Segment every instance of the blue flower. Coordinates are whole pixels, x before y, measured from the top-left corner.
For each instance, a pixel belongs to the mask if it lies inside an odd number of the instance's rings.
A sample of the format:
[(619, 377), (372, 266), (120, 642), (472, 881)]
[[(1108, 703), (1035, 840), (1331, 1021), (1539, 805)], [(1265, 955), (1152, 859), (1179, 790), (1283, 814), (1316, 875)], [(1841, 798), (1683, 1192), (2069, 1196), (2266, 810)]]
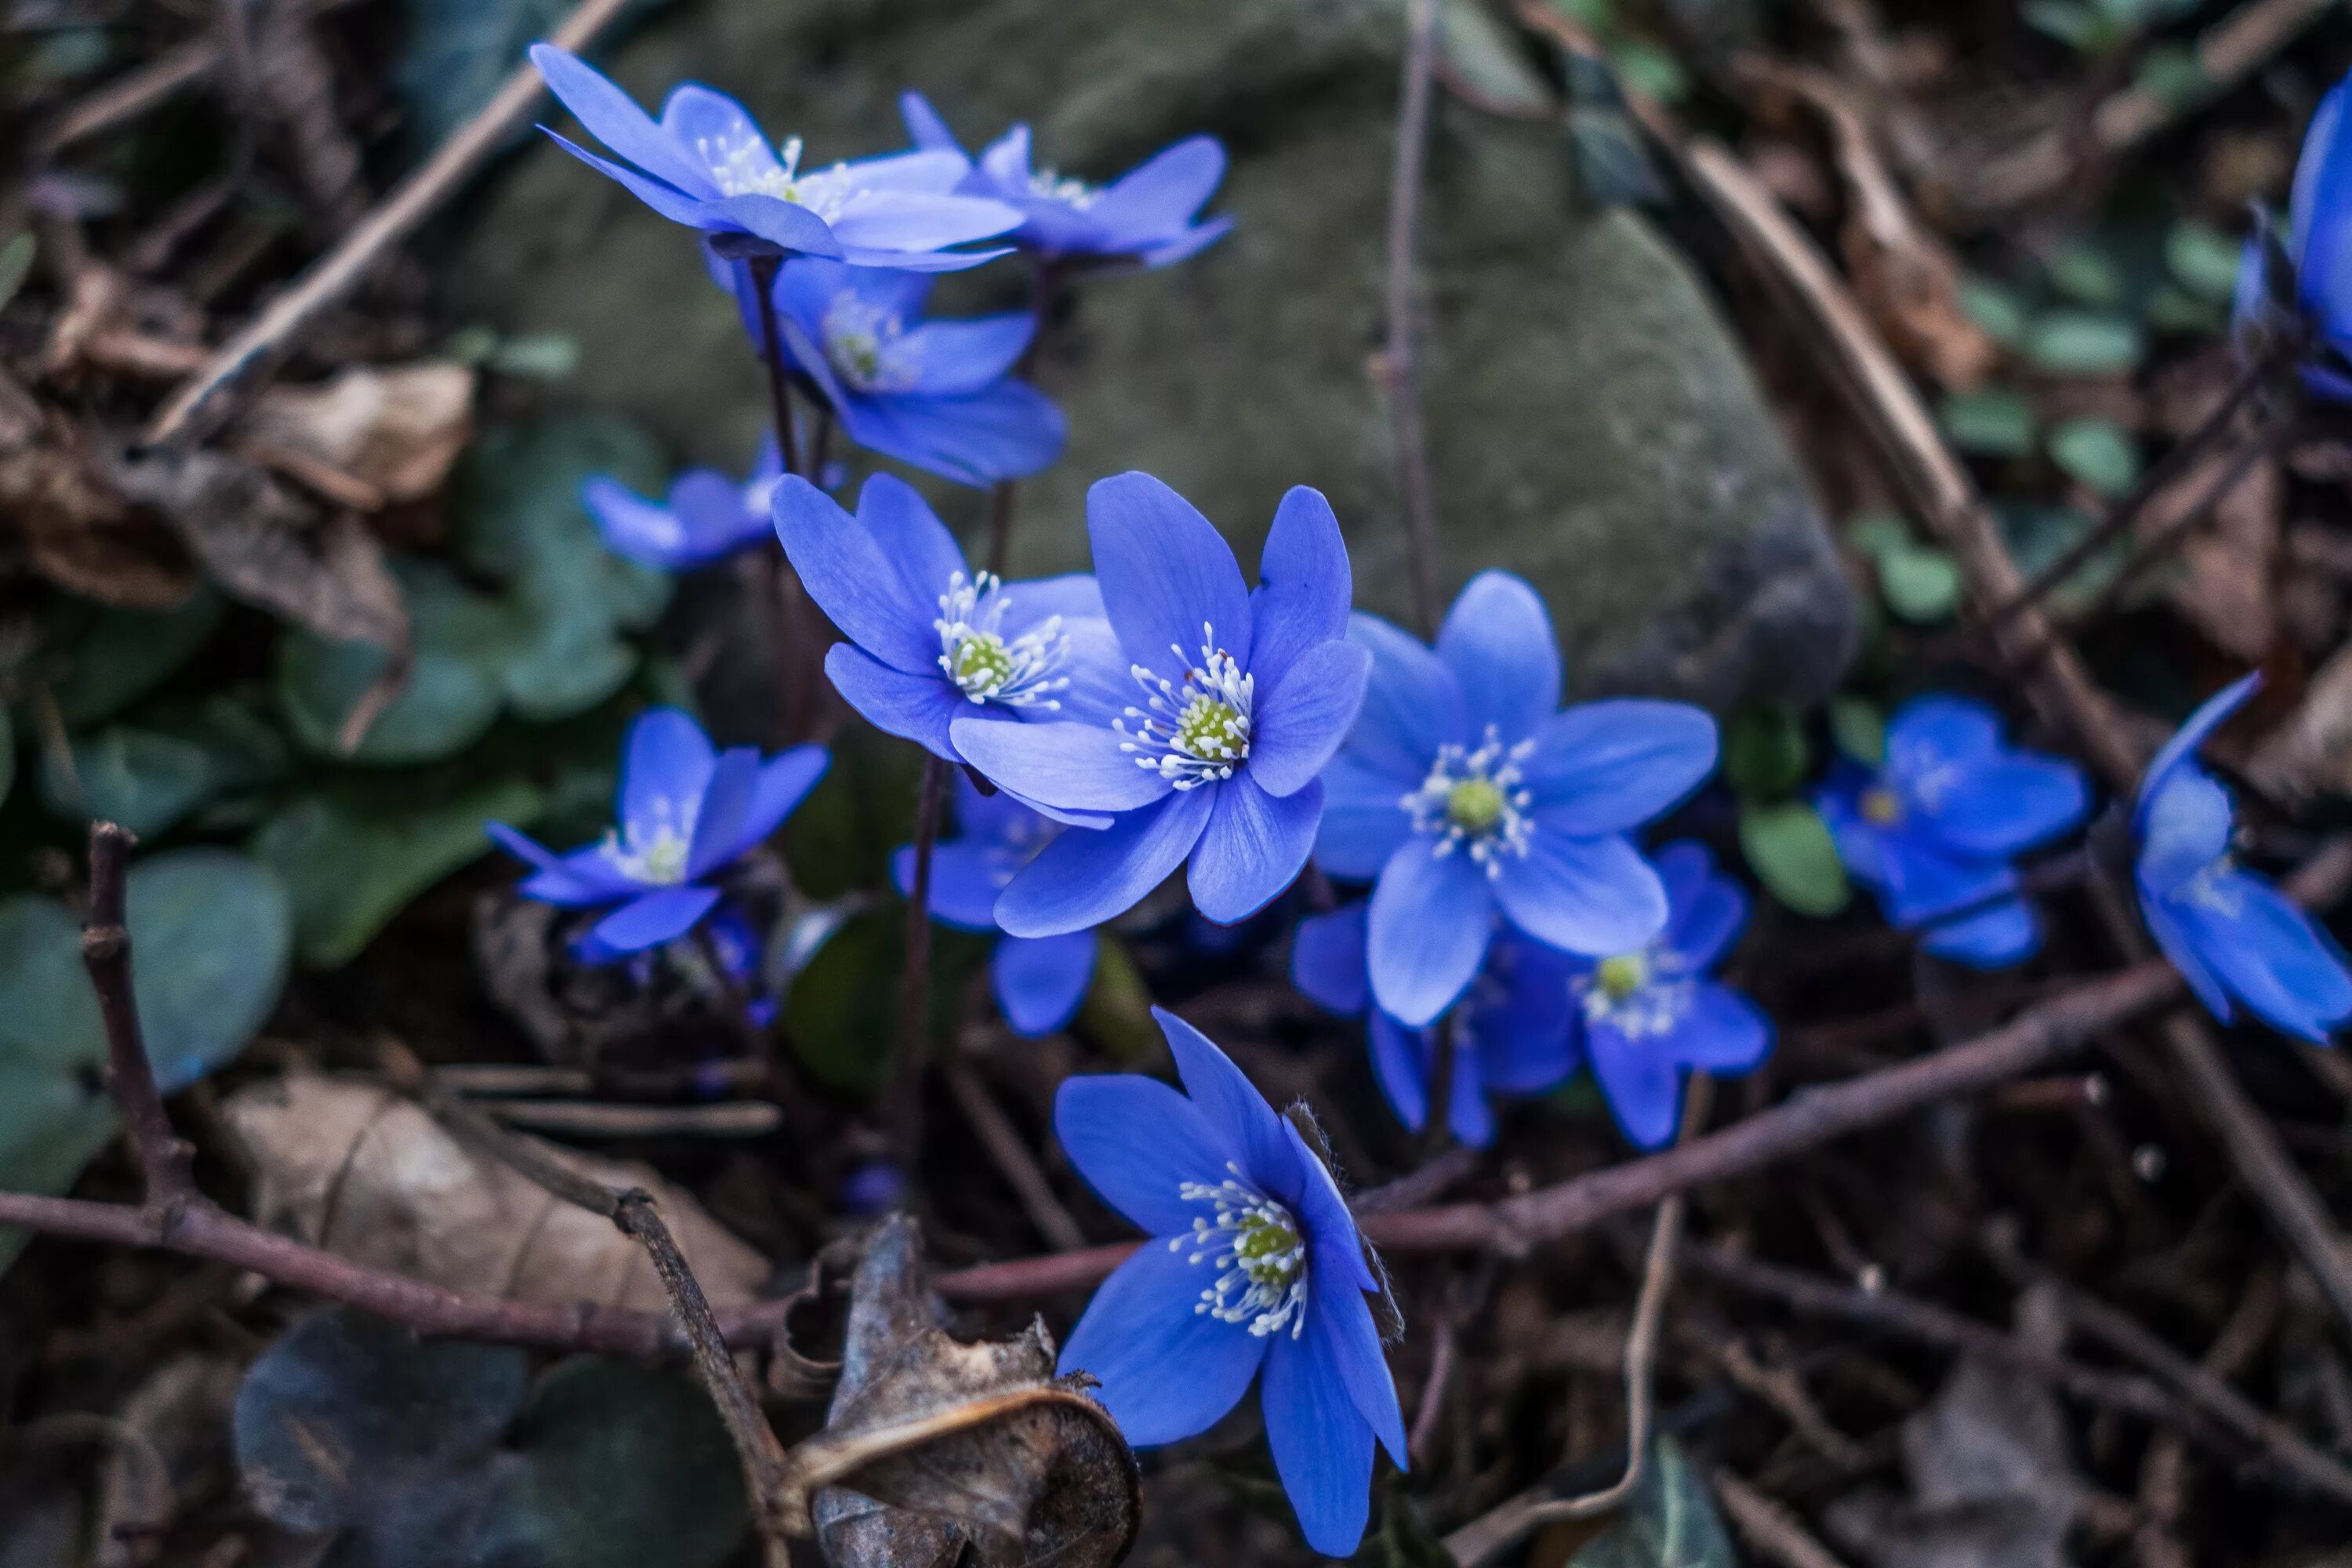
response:
[(1319, 492), (1297, 487), (1284, 497), (1265, 542), (1255, 595), (1247, 589), (1232, 550), (1202, 515), (1159, 479), (1134, 472), (1095, 483), (1087, 507), (1093, 558), (1118, 656), (1076, 660), (1090, 675), (1139, 685), (1144, 704), (1110, 718), (1089, 698), (1074, 719), (1018, 726), (957, 718), (950, 726), (954, 747), (992, 781), (1045, 810), (1100, 829), (1063, 835), (1010, 882), (995, 907), (998, 924), (1017, 936), (1045, 936), (1086, 929), (1123, 913), (1188, 858), (1193, 904), (1213, 921), (1235, 924), (1266, 905), (1294, 880), (1312, 846), (1325, 795), (1317, 776), (1352, 723), (1363, 696), (1369, 656), (1345, 639), (1352, 574), (1336, 518)]
[(608, 475), (595, 475), (584, 481), (580, 495), (608, 548), (625, 558), (667, 571), (682, 571), (717, 560), (767, 537), (771, 529), (769, 499), (782, 468), (778, 450), (772, 437), (764, 443), (751, 477), (740, 484), (709, 468), (688, 469), (672, 482), (666, 503), (639, 495)]
[(1375, 1437), (1402, 1469), (1407, 1464), (1401, 1413), (1366, 1293), (1379, 1289), (1349, 1210), (1321, 1160), (1214, 1044), (1171, 1014), (1155, 1009), (1190, 1098), (1152, 1079), (1131, 1075), (1070, 1078), (1056, 1094), (1055, 1130), (1073, 1163), (1105, 1201), (1152, 1237), (1098, 1290), (1061, 1352), (1060, 1372), (1087, 1371), (1101, 1383), (1097, 1396), (1136, 1447), (1171, 1443), (1206, 1430), (1235, 1405), (1259, 1374), (1264, 1421), (1276, 1465), (1311, 1547), (1340, 1558), (1356, 1550), (1367, 1519)]
[(2229, 792), (2194, 760), (2197, 748), (2259, 687), (2259, 673), (2242, 679), (2205, 702), (2149, 763), (2135, 804), (2133, 827), (2140, 846), (2135, 876), (2144, 919), (2161, 948), (2210, 1012), (2225, 1024), (2233, 1020), (2232, 998), (2284, 1033), (2321, 1045), (2352, 1016), (2352, 980), (2344, 952), (2323, 928), (2263, 879), (2239, 867), (2231, 853), (2233, 810)]
[[(1013, 238), (1047, 258), (1132, 258), (1148, 268), (1163, 267), (1189, 258), (1220, 238), (1234, 226), (1229, 216), (1195, 224), (1194, 217), (1220, 184), (1227, 159), (1214, 137), (1196, 136), (1171, 145), (1108, 186), (1097, 186), (1030, 164), (1030, 128), (1017, 124), (984, 151), (960, 188), (967, 194), (993, 197), (1018, 208), (1024, 219)], [(963, 155), (962, 147), (921, 94), (908, 90), (901, 99), (902, 116), (919, 150)]]
[(547, 134), (580, 160), (616, 181), (660, 215), (745, 251), (829, 257), (856, 265), (942, 270), (965, 268), (1006, 252), (947, 253), (947, 247), (1007, 232), (1023, 223), (1022, 212), (1000, 201), (955, 193), (971, 171), (968, 158), (944, 150), (873, 158), (803, 174), (798, 138), (785, 142), (780, 157), (739, 102), (705, 86), (687, 82), (671, 90), (657, 123), (613, 82), (572, 54), (541, 42), (530, 53), (552, 92), (621, 163), (605, 160), (550, 130)]
[(1318, 865), (1335, 878), (1376, 881), (1367, 926), (1371, 987), (1381, 1009), (1411, 1026), (1427, 1025), (1451, 1005), (1479, 972), (1500, 916), (1529, 937), (1567, 952), (1603, 954), (1636, 946), (1656, 932), (1667, 917), (1664, 893), (1626, 834), (1670, 808), (1706, 777), (1717, 758), (1717, 727), (1703, 710), (1675, 703), (1621, 699), (1559, 710), (1563, 672), (1549, 618), (1538, 595), (1519, 578), (1491, 570), (1470, 582), (1450, 609), (1433, 651), (1383, 620), (1357, 615), (1349, 634), (1374, 660), (1362, 715), (1346, 746), (1323, 774), (1328, 805), (1314, 851)]
[[(998, 931), (992, 906), (1004, 885), (1062, 831), (1062, 826), (1024, 806), (1004, 791), (988, 797), (961, 776), (958, 781), (957, 820), (964, 836), (934, 846), (929, 910), (934, 921), (972, 932)], [(992, 985), (1000, 1008), (1016, 1034), (1034, 1038), (1064, 1028), (1076, 1015), (1090, 984), (1097, 956), (1097, 939), (1091, 930), (1038, 938), (1001, 935), (992, 953)], [(907, 845), (895, 852), (892, 873), (902, 896), (911, 896), (915, 866), (915, 847)]]
[[(1507, 931), (1487, 949), (1484, 965), (1456, 1010), (1457, 1040), (1447, 1101), (1447, 1124), (1454, 1139), (1473, 1147), (1491, 1146), (1498, 1131), (1489, 1094), (1537, 1094), (1565, 1081), (1576, 1066), (1569, 984), (1577, 960)], [(1302, 920), (1293, 945), (1292, 979), (1304, 996), (1336, 1014), (1351, 1016), (1365, 1013), (1371, 1003), (1367, 953), (1368, 900)], [(1375, 1077), (1391, 1107), (1406, 1126), (1419, 1131), (1428, 1118), (1429, 1083), (1440, 1040), (1437, 1028), (1408, 1026), (1383, 1011), (1372, 1010), (1368, 1035)]]
[(912, 487), (887, 475), (874, 475), (863, 486), (854, 518), (806, 480), (787, 476), (772, 495), (772, 521), (788, 558), (814, 601), (851, 641), (831, 648), (824, 668), (842, 696), (878, 729), (917, 742), (945, 761), (963, 763), (962, 740), (950, 727), (968, 714), (993, 721), (1062, 719), (1076, 713), (1100, 720), (1117, 712), (1124, 689), (1110, 668), (1118, 650), (1095, 579), (1083, 574), (1005, 584), (988, 573), (971, 573), (954, 538)]
[(1694, 842), (1677, 842), (1659, 851), (1653, 862), (1665, 889), (1670, 911), (1665, 928), (1645, 945), (1597, 961), (1577, 960), (1569, 984), (1581, 1023), (1582, 1048), (1603, 1096), (1627, 1139), (1644, 1150), (1662, 1147), (1676, 1135), (1684, 1072), (1692, 1068), (1727, 1078), (1752, 1070), (1769, 1053), (1775, 1037), (1771, 1022), (1749, 999), (1706, 976), (1733, 947), (1749, 914), (1749, 898), (1738, 882), (1717, 874), (1706, 848)]
[(2303, 380), (2315, 394), (2337, 401), (2352, 401), (2352, 118), (2345, 114), (2348, 81), (2339, 81), (2323, 100), (2309, 124), (2294, 173), (2286, 232), (2281, 236), (2269, 214), (2260, 213), (2243, 248), (2233, 305), (2233, 327), (2241, 343), (2263, 353), (2262, 338), (2284, 332), (2311, 336), (2302, 368)]
[(830, 759), (822, 746), (800, 745), (762, 762), (756, 749), (743, 746), (719, 753), (693, 719), (676, 709), (655, 709), (634, 721), (625, 742), (617, 808), (620, 825), (600, 842), (559, 857), (502, 823), (488, 824), (488, 832), (503, 847), (535, 869), (518, 889), (528, 899), (571, 909), (620, 905), (591, 928), (588, 950), (610, 957), (657, 946), (687, 933), (712, 910), (721, 892), (708, 880), (772, 835), (823, 774)]
[(1020, 311), (967, 320), (921, 321), (932, 279), (925, 275), (798, 258), (779, 269), (773, 297), (788, 360), (815, 384), (852, 441), (949, 479), (978, 486), (1035, 473), (1055, 461), (1066, 437), (1063, 415), (1044, 393), (1010, 374), (1037, 331), (1034, 313)]
[(2019, 896), (2011, 858), (2074, 828), (2085, 815), (2088, 792), (2081, 772), (2064, 760), (2006, 746), (1999, 716), (1983, 703), (1941, 695), (1914, 699), (1887, 725), (1885, 761), (1876, 771), (1842, 762), (1814, 800), (1852, 876), (1874, 889), (1889, 921), (1903, 930), (1927, 929), (1922, 944), (1930, 953), (1975, 967), (1997, 967), (2020, 962), (2039, 949), (2042, 932), (2033, 907)]

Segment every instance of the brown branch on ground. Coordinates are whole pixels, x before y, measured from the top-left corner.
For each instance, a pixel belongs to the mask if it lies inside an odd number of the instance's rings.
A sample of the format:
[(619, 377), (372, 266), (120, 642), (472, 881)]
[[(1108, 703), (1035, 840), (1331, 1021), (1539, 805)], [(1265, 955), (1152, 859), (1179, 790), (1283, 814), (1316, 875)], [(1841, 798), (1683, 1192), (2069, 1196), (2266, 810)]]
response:
[(89, 910), (80, 948), (98, 1002), (108, 1046), (110, 1088), (120, 1110), (142, 1173), (145, 1206), (167, 1233), (181, 1212), (198, 1198), (193, 1174), (193, 1148), (176, 1135), (163, 1107), (137, 1009), (131, 976), (131, 940), (126, 925), (127, 858), (134, 837), (113, 822), (92, 822), (89, 836)]

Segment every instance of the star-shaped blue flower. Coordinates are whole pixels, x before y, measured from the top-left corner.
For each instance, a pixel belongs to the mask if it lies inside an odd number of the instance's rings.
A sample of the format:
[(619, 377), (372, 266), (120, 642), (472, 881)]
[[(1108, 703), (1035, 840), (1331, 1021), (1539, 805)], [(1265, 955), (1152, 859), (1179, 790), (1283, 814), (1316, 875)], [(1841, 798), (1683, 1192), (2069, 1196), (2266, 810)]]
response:
[(641, 496), (608, 475), (594, 475), (583, 483), (581, 498), (608, 548), (625, 558), (667, 571), (683, 571), (712, 562), (767, 538), (771, 532), (770, 497), (782, 467), (773, 437), (765, 441), (750, 478), (740, 483), (711, 468), (690, 468), (673, 480), (666, 501)]
[[(963, 836), (935, 845), (929, 908), (933, 920), (968, 931), (998, 931), (992, 908), (1003, 886), (1064, 829), (1062, 826), (1028, 808), (1004, 791), (986, 797), (966, 779), (959, 776), (956, 816)], [(1064, 1028), (1076, 1015), (1090, 985), (1098, 943), (1093, 931), (1085, 931), (1039, 938), (1000, 935), (991, 956), (992, 993), (1013, 1032), (1025, 1037), (1038, 1037)], [(902, 896), (912, 896), (916, 856), (911, 844), (895, 851), (892, 874)]]
[(1310, 1547), (1336, 1558), (1354, 1552), (1367, 1521), (1375, 1438), (1402, 1469), (1407, 1463), (1401, 1413), (1367, 1295), (1379, 1289), (1349, 1210), (1322, 1161), (1213, 1043), (1174, 1016), (1155, 1008), (1189, 1097), (1140, 1075), (1067, 1079), (1055, 1098), (1055, 1131), (1074, 1164), (1104, 1200), (1152, 1237), (1102, 1285), (1061, 1351), (1060, 1372), (1087, 1371), (1101, 1383), (1097, 1394), (1134, 1446), (1162, 1445), (1201, 1433), (1223, 1416), (1258, 1379), (1266, 1433), (1276, 1468)]
[(825, 671), (846, 700), (878, 729), (917, 742), (948, 763), (967, 761), (954, 726), (965, 718), (1039, 722), (1080, 715), (1106, 724), (1123, 700), (1126, 685), (1112, 668), (1118, 649), (1094, 577), (1079, 574), (1010, 584), (971, 569), (954, 538), (916, 489), (893, 477), (877, 474), (866, 480), (854, 517), (805, 479), (787, 475), (774, 489), (772, 508), (774, 531), (812, 599), (851, 641), (833, 647)]
[[(1169, 147), (1108, 185), (1099, 186), (1031, 165), (1030, 128), (1017, 124), (983, 152), (961, 188), (967, 194), (994, 197), (1019, 209), (1024, 219), (1013, 238), (1045, 258), (1091, 260), (1130, 258), (1147, 268), (1163, 267), (1193, 256), (1231, 230), (1232, 218), (1193, 221), (1222, 180), (1227, 157), (1215, 138), (1197, 135)], [(918, 149), (964, 155), (958, 140), (921, 94), (908, 90), (901, 99), (902, 114)]]
[(970, 161), (953, 151), (916, 152), (802, 172), (798, 138), (785, 142), (780, 157), (739, 101), (697, 83), (674, 88), (656, 123), (613, 82), (570, 53), (541, 42), (530, 53), (551, 89), (593, 135), (624, 162), (606, 160), (550, 130), (546, 133), (579, 159), (617, 182), (660, 215), (743, 251), (827, 257), (856, 265), (933, 270), (960, 270), (1006, 252), (950, 253), (947, 247), (1005, 233), (1024, 221), (1019, 209), (984, 196), (955, 194), (971, 172)]
[(708, 880), (771, 836), (823, 775), (830, 759), (823, 746), (800, 745), (763, 762), (755, 747), (716, 752), (700, 727), (680, 710), (656, 708), (633, 721), (625, 742), (617, 805), (619, 825), (601, 841), (559, 857), (503, 823), (487, 825), (499, 845), (535, 868), (519, 889), (527, 899), (567, 908), (620, 906), (591, 928), (591, 951), (609, 957), (657, 946), (687, 933), (718, 904), (721, 890)]
[(2348, 79), (2339, 82), (2324, 97), (2307, 129), (2295, 168), (2286, 232), (2281, 236), (2268, 214), (2261, 214), (2243, 247), (2233, 308), (2233, 329), (2253, 353), (2266, 352), (2257, 339), (2281, 331), (2309, 336), (2300, 369), (2307, 388), (2332, 401), (2352, 402), (2352, 117), (2346, 114)]
[[(1454, 1138), (1472, 1147), (1490, 1147), (1498, 1131), (1490, 1096), (1538, 1094), (1564, 1081), (1577, 1066), (1570, 985), (1577, 960), (1507, 931), (1489, 946), (1481, 970), (1455, 1010), (1456, 1042), (1447, 1102), (1447, 1125)], [(1367, 946), (1369, 902), (1360, 900), (1301, 921), (1293, 945), (1292, 974), (1298, 991), (1319, 1005), (1348, 1017), (1371, 1011), (1367, 1033), (1375, 1078), (1391, 1107), (1406, 1127), (1419, 1131), (1428, 1119), (1430, 1079), (1438, 1051), (1439, 1029), (1410, 1026), (1371, 1006)]]
[(2263, 879), (2239, 867), (2232, 853), (2233, 807), (2228, 790), (2196, 763), (2196, 749), (2260, 686), (2259, 673), (2242, 679), (2202, 704), (2149, 763), (2134, 806), (2133, 827), (2140, 845), (2135, 878), (2144, 919), (2159, 945), (2210, 1011), (2225, 1024), (2233, 1019), (2232, 998), (2282, 1032), (2317, 1044), (2328, 1044), (2330, 1032), (2352, 1019), (2352, 979), (2344, 952), (2320, 925)]
[(1037, 330), (1034, 312), (1018, 311), (965, 320), (924, 321), (921, 314), (934, 279), (926, 275), (800, 258), (784, 264), (775, 279), (773, 299), (788, 361), (815, 384), (853, 442), (950, 480), (978, 486), (1034, 474), (1055, 461), (1066, 437), (1061, 411), (1038, 389), (1011, 374)]
[(1666, 893), (1670, 912), (1664, 930), (1641, 947), (1600, 960), (1572, 960), (1569, 986), (1580, 1026), (1581, 1049), (1609, 1107), (1627, 1138), (1643, 1150), (1663, 1147), (1676, 1135), (1684, 1074), (1693, 1069), (1731, 1078), (1752, 1070), (1769, 1055), (1775, 1038), (1771, 1022), (1749, 999), (1707, 976), (1737, 942), (1749, 913), (1749, 899), (1740, 884), (1717, 873), (1707, 849), (1696, 842), (1677, 842), (1659, 851), (1653, 862)]
[(2088, 788), (2079, 769), (2061, 759), (2005, 745), (2000, 716), (1986, 705), (1958, 697), (1937, 695), (1914, 699), (1887, 724), (1885, 761), (1876, 770), (1842, 762), (1814, 799), (1851, 875), (1875, 891), (1888, 921), (1901, 930), (1927, 929), (1921, 945), (1938, 956), (1979, 968), (2020, 963), (2040, 948), (2041, 933), (2037, 912), (2017, 892), (2013, 857), (2069, 832), (2084, 819)]
[(1626, 834), (1674, 806), (1712, 771), (1718, 745), (1713, 719), (1689, 705), (1628, 699), (1560, 708), (1561, 662), (1548, 614), (1535, 591), (1516, 576), (1490, 570), (1471, 581), (1448, 612), (1434, 650), (1372, 616), (1354, 616), (1349, 637), (1374, 659), (1364, 710), (1345, 748), (1322, 774), (1328, 802), (1314, 857), (1330, 876), (1375, 882), (1367, 931), (1372, 991), (1381, 1009), (1410, 1026), (1426, 1026), (1451, 1005), (1478, 973), (1500, 917), (1531, 938), (1568, 952), (1603, 954), (1634, 947), (1654, 934), (1667, 916), (1664, 891)]
[(1003, 930), (1027, 937), (1085, 930), (1126, 911), (1187, 860), (1190, 893), (1202, 914), (1226, 925), (1246, 919), (1284, 891), (1305, 864), (1323, 807), (1324, 788), (1316, 777), (1347, 732), (1361, 702), (1370, 656), (1344, 637), (1352, 584), (1343, 538), (1328, 503), (1315, 490), (1297, 487), (1284, 497), (1265, 542), (1255, 595), (1247, 588), (1232, 550), (1202, 514), (1159, 479), (1132, 472), (1096, 483), (1088, 492), (1088, 529), (1102, 599), (1121, 658), (1076, 661), (1112, 680), (1127, 680), (1129, 704), (1118, 717), (1010, 725), (959, 718), (950, 725), (954, 748), (994, 783), (1052, 813), (1109, 821), (1102, 829), (1064, 834), (1008, 884), (994, 910)]

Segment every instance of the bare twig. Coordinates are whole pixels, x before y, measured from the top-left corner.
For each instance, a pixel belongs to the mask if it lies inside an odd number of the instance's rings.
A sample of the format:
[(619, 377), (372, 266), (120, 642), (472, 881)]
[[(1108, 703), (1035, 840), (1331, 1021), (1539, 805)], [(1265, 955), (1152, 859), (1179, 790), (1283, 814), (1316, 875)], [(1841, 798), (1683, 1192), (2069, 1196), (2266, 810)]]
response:
[(1438, 1426), (1451, 1386), (1458, 1354), (1458, 1330), (1451, 1315), (1440, 1315), (1434, 1326), (1431, 1363), (1417, 1405), (1407, 1441), (1407, 1453), (1416, 1466), (1425, 1464), (1436, 1437)]
[(940, 829), (950, 764), (926, 752), (918, 801), (913, 866), (905, 926), (904, 962), (891, 1073), (889, 1121), (891, 1136), (902, 1170), (911, 1173), (919, 1157), (922, 1118), (921, 1090), (927, 1060), (930, 1016), (930, 897), (934, 853)]
[(949, 1090), (1000, 1173), (1003, 1175), (1034, 1227), (1055, 1250), (1068, 1252), (1086, 1247), (1084, 1231), (1055, 1195), (1044, 1173), (1019, 1133), (969, 1061), (953, 1057), (944, 1064), (943, 1073)]
[(1783, 1568), (1844, 1568), (1843, 1564), (1803, 1529), (1793, 1514), (1727, 1468), (1718, 1468), (1710, 1476), (1717, 1498), (1737, 1530), (1759, 1553)]
[(1421, 405), (1414, 328), (1418, 205), (1430, 124), (1438, 25), (1438, 0), (1408, 0), (1408, 29), (1389, 210), (1386, 297), (1387, 341), (1376, 369), (1388, 403), (1410, 564), (1409, 581), (1416, 626), (1424, 637), (1435, 633), (1438, 594), (1434, 508)]
[(180, 45), (121, 75), (74, 104), (36, 139), (36, 157), (47, 160), (74, 143), (141, 117), (190, 86), (211, 75), (221, 63), (222, 51), (216, 41), (200, 37)]
[[(510, 73), (495, 94), (323, 257), (251, 322), (215, 353), (204, 368), (165, 401), (142, 437), (142, 446), (177, 444), (213, 425), (223, 393), (262, 378), (319, 313), (348, 294), (386, 254), (453, 195), (471, 174), (526, 121), (544, 87), (536, 68), (525, 62)], [(551, 34), (550, 42), (567, 50), (583, 50), (625, 6), (630, 0), (585, 0)]]
[(108, 1044), (110, 1087), (121, 1111), (142, 1172), (146, 1205), (167, 1230), (197, 1194), (193, 1174), (193, 1149), (173, 1131), (155, 1081), (132, 989), (131, 937), (126, 925), (126, 869), (132, 835), (113, 822), (99, 821), (89, 826), (89, 910), (81, 939), (81, 952), (97, 996)]
[(705, 1104), (648, 1105), (588, 1100), (503, 1100), (488, 1107), (498, 1121), (510, 1126), (586, 1138), (656, 1138), (660, 1137), (758, 1138), (777, 1131), (784, 1121), (780, 1108), (770, 1100), (748, 1100)]

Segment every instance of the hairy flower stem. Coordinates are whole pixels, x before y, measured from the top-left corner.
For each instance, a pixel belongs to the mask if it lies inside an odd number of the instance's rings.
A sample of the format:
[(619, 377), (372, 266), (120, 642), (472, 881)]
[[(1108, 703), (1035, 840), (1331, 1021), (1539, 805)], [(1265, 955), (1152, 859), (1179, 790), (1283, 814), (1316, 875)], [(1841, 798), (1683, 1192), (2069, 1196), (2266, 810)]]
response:
[(1428, 1069), (1426, 1119), (1422, 1133), (1424, 1157), (1433, 1158), (1443, 1153), (1451, 1141), (1450, 1126), (1455, 1058), (1462, 1047), (1460, 1013), (1458, 1005), (1440, 1018)]
[(922, 1090), (929, 1024), (931, 932), (929, 910), (933, 861), (950, 764), (928, 753), (919, 793), (913, 873), (909, 889), (904, 946), (905, 955), (887, 1120), (892, 1144), (902, 1171), (911, 1179), (922, 1136)]
[[(772, 637), (777, 668), (785, 742), (796, 743), (816, 738), (823, 726), (822, 637), (814, 606), (792, 565), (778, 552), (771, 559), (774, 578)], [(762, 356), (769, 384), (772, 419), (784, 474), (817, 479), (803, 468), (795, 434), (788, 377), (772, 294), (782, 258), (756, 256), (746, 263), (752, 281)]]

